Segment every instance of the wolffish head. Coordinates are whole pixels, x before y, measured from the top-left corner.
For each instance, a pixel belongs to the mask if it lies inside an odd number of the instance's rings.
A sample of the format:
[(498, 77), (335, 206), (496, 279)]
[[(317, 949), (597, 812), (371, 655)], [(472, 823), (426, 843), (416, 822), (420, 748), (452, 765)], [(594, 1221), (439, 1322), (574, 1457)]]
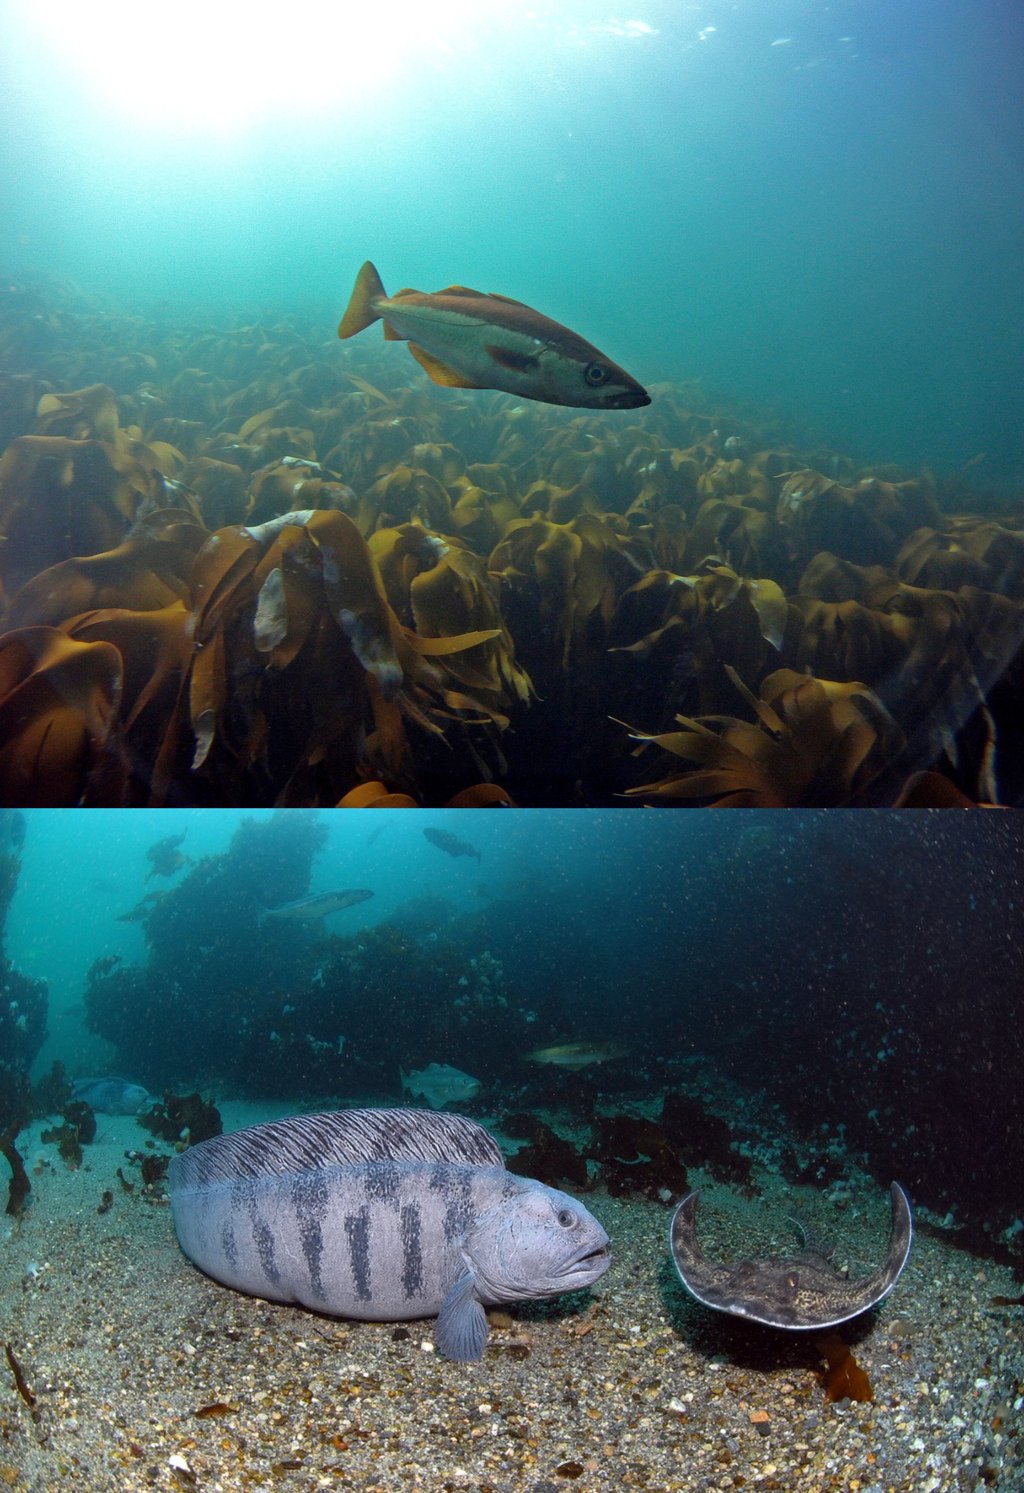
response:
[(464, 1254), (476, 1277), (477, 1293), (484, 1302), (523, 1300), (551, 1296), (589, 1286), (604, 1274), (611, 1262), (608, 1236), (602, 1226), (579, 1201), (562, 1192), (526, 1178), (511, 1197), (497, 1204), (480, 1219), (465, 1241)]

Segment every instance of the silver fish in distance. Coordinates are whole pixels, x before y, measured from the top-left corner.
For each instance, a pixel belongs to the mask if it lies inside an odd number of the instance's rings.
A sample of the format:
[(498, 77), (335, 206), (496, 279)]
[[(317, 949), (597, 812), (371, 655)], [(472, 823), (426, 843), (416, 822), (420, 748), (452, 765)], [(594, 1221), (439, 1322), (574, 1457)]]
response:
[(432, 294), (404, 288), (389, 298), (373, 263), (366, 261), (359, 272), (352, 295), (338, 328), (339, 338), (349, 338), (381, 319), (386, 340), (408, 340), (411, 352), (435, 383), (447, 386), (501, 390), (526, 399), (567, 406), (603, 409), (625, 409), (648, 405), (651, 397), (635, 379), (578, 334), (518, 301), (453, 285)]
[(497, 1144), (483, 1128), (461, 1116), (413, 1110), (347, 1110), (293, 1117), (204, 1141), (172, 1159), (168, 1173), (172, 1215), (181, 1249), (206, 1274), (235, 1289), (270, 1300), (297, 1303), (323, 1313), (367, 1321), (397, 1321), (436, 1316), (435, 1339), (442, 1354), (459, 1362), (481, 1359), (488, 1335), (486, 1306), (547, 1297), (589, 1286), (604, 1274), (610, 1263), (608, 1235), (584, 1206), (563, 1192), (508, 1172)]
[(347, 889), (318, 894), (314, 894), (262, 910), (262, 918), (286, 920), (309, 921), (320, 919), (371, 898), (375, 894), (369, 889)]

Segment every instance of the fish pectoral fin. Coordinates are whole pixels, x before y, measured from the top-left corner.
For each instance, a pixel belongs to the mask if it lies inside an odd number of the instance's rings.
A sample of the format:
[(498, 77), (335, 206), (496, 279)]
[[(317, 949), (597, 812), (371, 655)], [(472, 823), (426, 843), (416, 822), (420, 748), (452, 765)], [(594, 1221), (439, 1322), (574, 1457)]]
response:
[(463, 375), (415, 343), (410, 341), (409, 350), (436, 384), (446, 386), (468, 388), (478, 388), (487, 387), (466, 379)]
[(484, 1309), (474, 1295), (476, 1282), (473, 1272), (467, 1270), (456, 1282), (444, 1299), (435, 1327), (435, 1340), (440, 1351), (452, 1361), (476, 1361), (482, 1358), (489, 1331)]
[(520, 352), (495, 344), (485, 344), (485, 351), (490, 355), (494, 362), (507, 369), (526, 374), (536, 371), (541, 364), (536, 356)]

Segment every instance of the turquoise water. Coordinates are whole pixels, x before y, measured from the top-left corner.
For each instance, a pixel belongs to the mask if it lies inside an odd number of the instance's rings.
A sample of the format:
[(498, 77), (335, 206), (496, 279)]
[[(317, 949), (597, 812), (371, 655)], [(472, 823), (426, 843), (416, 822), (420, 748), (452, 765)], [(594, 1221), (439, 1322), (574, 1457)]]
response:
[[(8, 911), (0, 966), (18, 1007), (0, 1008), (0, 1072), (40, 1078), (59, 1057), (73, 1076), (114, 1071), (149, 1089), (278, 1103), (296, 1110), (399, 1103), (402, 1074), (452, 1064), (471, 1084), (453, 1106), (501, 1124), (525, 1113), (592, 1121), (595, 1112), (651, 1113), (667, 1092), (695, 1093), (729, 1121), (733, 1145), (790, 1176), (811, 1165), (819, 1181), (864, 1164), (884, 1187), (895, 1177), (941, 1217), (951, 1211), (979, 1247), (1019, 1250), (1022, 1038), (1019, 1019), (1024, 875), (1024, 836), (1019, 815), (838, 811), (690, 815), (553, 811), (524, 814), (136, 812), (34, 811), (14, 823), (15, 890)], [(266, 917), (260, 912), (317, 892), (367, 890), (371, 897), (313, 924)], [(601, 1060), (569, 1068), (530, 1055), (565, 1043), (597, 1044)], [(766, 1149), (757, 1114), (770, 1112), (792, 1137), (790, 1152)], [(153, 846), (179, 834), (183, 864), (154, 875)], [(440, 847), (423, 830), (455, 836)], [(139, 921), (120, 921), (147, 898)]]
[(5, 1), (0, 69), (5, 144), (0, 172), (0, 264), (9, 278), (63, 276), (130, 309), (163, 308), (170, 320), (210, 306), (246, 313), (313, 311), (332, 329), (363, 258), (376, 260), (386, 285), (435, 289), (456, 281), (518, 297), (577, 329), (644, 381), (699, 378), (726, 397), (773, 405), (859, 459), (956, 469), (985, 453), (972, 472), (980, 486), (1010, 489), (1021, 473), (1021, 425), (1015, 414), (1022, 369), (1021, 14), (1016, 6), (950, 0), (703, 3), (651, 0), (627, 11), (588, 0), (551, 4), (290, 5), (270, 22), (240, 5), (136, 8), (110, 3), (81, 8)]

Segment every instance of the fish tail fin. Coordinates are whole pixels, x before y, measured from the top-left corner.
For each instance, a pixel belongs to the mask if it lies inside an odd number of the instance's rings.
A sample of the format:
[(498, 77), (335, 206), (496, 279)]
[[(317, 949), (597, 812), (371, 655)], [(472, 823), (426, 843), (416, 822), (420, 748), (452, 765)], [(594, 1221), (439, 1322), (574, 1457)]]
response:
[(338, 337), (344, 339), (353, 336), (378, 320), (381, 314), (373, 308), (374, 299), (387, 297), (375, 265), (368, 261), (361, 265), (350, 300), (338, 328)]

